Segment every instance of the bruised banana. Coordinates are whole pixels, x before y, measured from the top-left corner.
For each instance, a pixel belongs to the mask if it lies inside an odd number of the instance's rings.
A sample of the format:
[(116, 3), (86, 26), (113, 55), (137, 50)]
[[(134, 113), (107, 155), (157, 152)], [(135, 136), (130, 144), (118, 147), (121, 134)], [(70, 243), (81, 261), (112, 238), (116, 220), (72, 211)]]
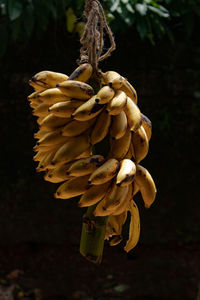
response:
[(42, 71), (34, 75), (31, 79), (32, 81), (42, 87), (56, 87), (56, 84), (64, 81), (68, 79), (68, 76), (64, 74), (56, 72), (50, 71)]
[(123, 91), (119, 90), (118, 90), (115, 95), (113, 99), (107, 104), (106, 111), (111, 115), (117, 115), (123, 110), (125, 106), (127, 101), (127, 97), (125, 93)]
[(126, 115), (124, 111), (121, 111), (119, 114), (112, 117), (112, 121), (110, 129), (110, 134), (113, 139), (119, 139), (124, 136), (124, 135), (126, 132), (128, 126), (127, 119)]
[(121, 203), (115, 208), (115, 209), (112, 213), (112, 215), (119, 215), (123, 213), (125, 211), (126, 211), (133, 196), (133, 185), (131, 184), (128, 185), (128, 190), (125, 198), (121, 200), (124, 200), (119, 202)]
[(140, 220), (139, 211), (137, 206), (135, 202), (132, 200), (129, 205), (128, 210), (129, 210), (131, 215), (131, 219), (129, 227), (129, 238), (124, 248), (125, 251), (128, 252), (134, 248), (137, 244), (139, 239), (140, 233)]
[(101, 88), (98, 92), (96, 96), (96, 97), (95, 101), (100, 104), (104, 104), (109, 102), (114, 96), (115, 95), (115, 91), (110, 87), (109, 86), (105, 86)]
[(79, 81), (71, 80), (67, 80), (65, 81), (57, 84), (56, 87), (60, 89), (63, 94), (71, 98), (81, 99), (84, 100), (88, 100), (92, 96), (94, 95), (94, 91), (92, 87), (89, 85), (85, 83)]
[(137, 165), (136, 168), (136, 173), (135, 178), (134, 180), (139, 188), (140, 191), (146, 208), (148, 208), (151, 206), (155, 199), (156, 193), (157, 192), (155, 184), (152, 177), (148, 171), (148, 170), (141, 166), (142, 165)]
[(152, 130), (152, 124), (148, 117), (143, 114), (141, 114), (142, 118), (142, 125), (144, 128), (149, 142), (150, 138), (151, 140)]
[(106, 227), (105, 239), (108, 239), (113, 236), (120, 235), (121, 235), (123, 226), (126, 221), (127, 217), (127, 213), (125, 210), (122, 214), (118, 215), (109, 215), (108, 218), (107, 222)]
[(107, 135), (109, 131), (109, 129), (111, 122), (111, 116), (108, 114), (107, 114), (105, 110), (103, 110), (98, 117), (91, 134), (91, 138), (90, 140), (92, 145), (93, 145), (103, 140)]
[(88, 63), (85, 63), (76, 68), (73, 72), (69, 77), (68, 80), (74, 80), (83, 82), (87, 82), (90, 78), (92, 74), (93, 70), (92, 65)]
[(117, 175), (116, 180), (116, 185), (120, 186), (124, 186), (128, 185), (133, 181), (136, 171), (136, 166), (134, 162), (129, 159), (123, 159), (120, 163), (120, 168)]
[(143, 126), (141, 126), (137, 131), (132, 133), (132, 146), (133, 144), (134, 153), (133, 155), (135, 159), (136, 163), (138, 163), (145, 158), (148, 153), (149, 148), (149, 144), (147, 136)]

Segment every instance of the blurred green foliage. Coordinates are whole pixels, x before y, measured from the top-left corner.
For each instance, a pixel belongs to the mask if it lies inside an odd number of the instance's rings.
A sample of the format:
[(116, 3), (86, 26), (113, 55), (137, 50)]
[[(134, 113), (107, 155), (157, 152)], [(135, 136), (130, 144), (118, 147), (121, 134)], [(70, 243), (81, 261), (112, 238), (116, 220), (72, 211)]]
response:
[[(200, 6), (197, 0), (181, 0), (177, 1), (171, 0), (103, 0), (101, 2), (106, 13), (107, 19), (111, 27), (114, 32), (121, 31), (125, 31), (127, 27), (134, 26), (142, 40), (147, 39), (153, 44), (159, 39), (166, 35), (173, 42), (175, 41), (173, 30), (178, 27), (184, 32), (186, 38), (190, 37), (195, 27), (195, 24), (200, 16)], [(0, 0), (0, 57), (2, 57), (9, 46), (13, 46), (17, 42), (28, 42), (34, 36), (39, 39), (47, 32), (49, 23), (53, 21), (57, 24), (64, 25), (69, 32), (78, 32), (81, 36), (84, 26), (82, 15), (85, 1), (83, 0)]]

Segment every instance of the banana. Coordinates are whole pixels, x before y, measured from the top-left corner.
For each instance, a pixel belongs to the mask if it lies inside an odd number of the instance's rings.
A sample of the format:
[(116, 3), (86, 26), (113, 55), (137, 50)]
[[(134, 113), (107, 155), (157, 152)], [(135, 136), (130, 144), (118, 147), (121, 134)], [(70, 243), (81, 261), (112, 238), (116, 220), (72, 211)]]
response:
[(71, 116), (73, 118), (79, 121), (86, 121), (91, 119), (95, 117), (103, 110), (104, 106), (105, 105), (103, 105), (96, 103), (95, 98), (96, 100), (96, 96), (94, 96), (91, 98), (76, 109)]
[(149, 148), (149, 144), (147, 136), (145, 131), (142, 125), (137, 131), (132, 133), (132, 143), (134, 151), (134, 153), (133, 155), (136, 162), (138, 163), (145, 158), (148, 153)]
[(129, 159), (123, 159), (120, 163), (120, 168), (117, 175), (116, 180), (116, 185), (120, 186), (124, 186), (128, 185), (133, 181), (136, 171), (136, 166), (134, 162)]
[(48, 115), (49, 114), (48, 107), (49, 109), (49, 105), (45, 103), (40, 103), (42, 104), (37, 105), (33, 111), (32, 114), (35, 116), (44, 117)]
[(91, 138), (90, 140), (92, 145), (93, 145), (101, 141), (107, 136), (111, 122), (111, 116), (104, 111), (106, 110), (102, 111), (98, 117), (91, 134)]
[(105, 239), (108, 239), (113, 236), (120, 235), (121, 235), (123, 226), (126, 221), (127, 217), (127, 213), (125, 210), (122, 214), (118, 215), (109, 215), (108, 218), (107, 222), (106, 227)]
[(92, 65), (88, 63), (85, 63), (76, 68), (73, 72), (69, 77), (68, 80), (74, 80), (83, 82), (87, 82), (90, 78), (92, 74), (93, 70)]
[(127, 100), (126, 105), (124, 110), (126, 114), (129, 126), (131, 131), (137, 131), (140, 126), (141, 126), (142, 122), (141, 112), (140, 111), (137, 105), (128, 97), (127, 96)]
[(27, 98), (28, 101), (32, 101), (32, 99), (36, 99), (39, 93), (40, 92), (34, 92), (30, 94)]
[(45, 134), (49, 132), (49, 130), (41, 129), (40, 129), (35, 133), (34, 134), (34, 138), (37, 139), (41, 139)]
[(106, 110), (109, 114), (114, 115), (118, 115), (124, 108), (126, 106), (127, 98), (126, 94), (122, 91), (121, 90), (117, 90), (117, 91), (112, 99), (107, 105)]
[(110, 189), (111, 185), (111, 181), (109, 181), (105, 183), (100, 185), (94, 185), (90, 187), (89, 188), (81, 197), (79, 203), (78, 201), (78, 206), (81, 207), (87, 207), (95, 204), (99, 202), (106, 194), (109, 189)]
[(42, 86), (37, 84), (37, 83), (31, 80), (29, 80), (28, 84), (29, 82), (29, 85), (33, 87), (35, 92), (41, 92), (47, 89), (48, 87), (49, 89), (49, 86), (45, 87)]
[(137, 206), (135, 202), (132, 200), (130, 203), (128, 210), (129, 210), (131, 215), (131, 219), (129, 227), (129, 238), (124, 248), (125, 251), (128, 252), (136, 246), (138, 242), (140, 234), (140, 220), (139, 211)]
[(76, 161), (78, 159), (86, 158), (92, 155), (92, 149), (91, 144), (88, 148), (79, 155), (75, 157)]
[(128, 191), (125, 198), (124, 197), (123, 202), (121, 199), (120, 203), (112, 213), (113, 216), (122, 214), (122, 213), (126, 211), (133, 196), (132, 193), (133, 195), (133, 186), (134, 185), (130, 184), (128, 186)]
[(60, 147), (56, 153), (52, 161), (52, 164), (55, 165), (59, 163), (64, 163), (69, 162), (73, 160), (78, 156), (88, 149), (90, 145), (89, 142), (89, 138), (87, 134), (83, 135), (81, 135), (77, 137), (70, 138), (67, 142)]
[(131, 133), (129, 128), (127, 128), (126, 132), (122, 138), (115, 140), (110, 140), (110, 150), (108, 156), (110, 158), (112, 157), (116, 159), (121, 160), (125, 157), (129, 149), (131, 141)]
[(67, 124), (67, 125), (63, 127), (62, 131), (62, 135), (65, 136), (72, 137), (77, 136), (81, 134), (90, 128), (93, 124), (95, 120), (93, 119), (89, 120), (84, 122), (82, 122), (75, 120), (73, 120)]
[(43, 87), (56, 87), (56, 84), (67, 80), (68, 78), (68, 76), (64, 74), (56, 72), (50, 71), (41, 71), (33, 76), (31, 80), (35, 83)]
[(124, 157), (124, 159), (132, 159), (134, 156), (134, 152), (132, 143), (130, 143), (130, 145), (129, 149), (127, 153)]
[(39, 93), (38, 94), (36, 99), (37, 99), (46, 103), (47, 104), (52, 105), (59, 102), (63, 102), (68, 100), (69, 102), (70, 98), (63, 94), (60, 90), (61, 89), (55, 88), (51, 88), (49, 89)]
[(151, 206), (155, 199), (156, 193), (157, 192), (155, 184), (152, 177), (148, 171), (148, 170), (141, 166), (142, 165), (137, 165), (136, 168), (136, 173), (135, 178), (134, 180), (139, 188), (140, 191), (146, 208), (148, 208)]
[(46, 172), (44, 176), (44, 180), (47, 181), (54, 183), (58, 183), (68, 180), (69, 178), (67, 175), (66, 178), (62, 177), (57, 177), (54, 172), (56, 170), (54, 169), (48, 169), (50, 170), (46, 170)]
[(89, 175), (87, 175), (85, 176), (73, 178), (67, 181), (60, 185), (55, 194), (55, 198), (66, 199), (67, 199), (78, 196), (86, 192), (89, 187), (88, 181)]
[(132, 99), (137, 105), (137, 95), (136, 91), (133, 87), (128, 81), (129, 80), (124, 79), (121, 88), (120, 86), (120, 90), (124, 91), (129, 98)]
[(109, 242), (110, 247), (111, 246), (115, 246), (119, 244), (123, 239), (121, 235), (116, 235), (118, 236), (114, 236)]
[(55, 167), (49, 175), (49, 176), (51, 179), (52, 180), (62, 180), (58, 182), (69, 180), (73, 177), (69, 175), (67, 175), (67, 171), (70, 166), (73, 163), (69, 162), (71, 163), (65, 163), (61, 165)]
[(113, 182), (111, 189), (99, 203), (93, 212), (94, 216), (106, 216), (112, 214), (122, 202), (124, 202), (127, 196), (128, 190), (128, 186), (120, 187), (115, 184), (115, 182)]
[(38, 151), (43, 152), (47, 152), (53, 149), (59, 148), (61, 145), (62, 144), (53, 144), (46, 146), (42, 145), (38, 145), (36, 144), (33, 148), (33, 149), (36, 153)]
[(41, 122), (40, 125), (42, 129), (48, 129), (55, 130), (57, 128), (67, 124), (67, 122), (68, 122), (70, 121), (66, 118), (60, 117), (55, 116), (55, 115), (51, 113), (45, 117)]
[(149, 142), (150, 138), (151, 140), (152, 130), (152, 124), (150, 120), (149, 121), (148, 117), (143, 114), (141, 114), (142, 118), (142, 125), (144, 128)]
[(102, 184), (106, 182), (111, 180), (116, 174), (118, 172), (120, 164), (118, 161), (119, 160), (113, 159), (112, 158), (108, 160), (91, 174), (89, 179), (89, 183), (96, 185)]
[(126, 134), (127, 126), (128, 126), (127, 119), (126, 115), (124, 111), (121, 111), (119, 114), (112, 117), (112, 121), (110, 129), (110, 133), (111, 137), (115, 139), (119, 139), (124, 136), (125, 132)]
[(37, 143), (37, 145), (46, 146), (51, 146), (52, 144), (54, 145), (63, 143), (67, 141), (68, 140), (67, 137), (62, 136), (61, 134), (61, 130), (60, 129), (56, 129), (58, 130), (51, 131), (47, 133), (40, 139), (39, 140)]
[(68, 101), (60, 102), (56, 103), (50, 107), (49, 106), (49, 111), (55, 115), (55, 116), (60, 117), (70, 118), (72, 114), (79, 106), (83, 104), (83, 102), (82, 101), (70, 100), (72, 101)]
[(93, 155), (91, 156), (86, 158), (80, 159), (76, 161), (71, 165), (67, 171), (67, 175), (73, 176), (77, 177), (86, 175), (90, 174), (96, 170), (99, 166), (103, 164), (105, 160), (103, 156), (101, 155)]
[(38, 106), (38, 104), (32, 101), (29, 103), (29, 104), (32, 109), (36, 109)]
[(107, 103), (114, 97), (115, 93), (115, 92), (111, 87), (107, 86), (103, 86), (98, 92), (96, 96), (96, 97), (95, 101), (100, 104), (104, 104)]
[(107, 72), (103, 74), (106, 85), (107, 84), (114, 89), (118, 89), (121, 88), (122, 84), (124, 80), (124, 78), (118, 73), (114, 71), (107, 71)]
[(46, 170), (47, 168), (50, 169), (54, 168), (51, 164), (51, 162), (55, 154), (56, 150), (54, 149), (52, 150), (47, 152), (45, 156), (43, 158), (38, 165), (38, 168), (37, 166), (36, 171), (38, 171), (38, 172)]
[(66, 81), (65, 81), (56, 85), (61, 91), (63, 94), (71, 98), (81, 99), (84, 100), (88, 100), (92, 96), (94, 95), (94, 91), (92, 87), (89, 85), (85, 83), (78, 81), (72, 80), (68, 80)]
[(33, 159), (35, 161), (40, 161), (45, 157), (48, 152), (49, 154), (49, 151), (45, 152), (38, 151), (34, 156)]
[(37, 122), (40, 126), (45, 117), (39, 117), (37, 118)]

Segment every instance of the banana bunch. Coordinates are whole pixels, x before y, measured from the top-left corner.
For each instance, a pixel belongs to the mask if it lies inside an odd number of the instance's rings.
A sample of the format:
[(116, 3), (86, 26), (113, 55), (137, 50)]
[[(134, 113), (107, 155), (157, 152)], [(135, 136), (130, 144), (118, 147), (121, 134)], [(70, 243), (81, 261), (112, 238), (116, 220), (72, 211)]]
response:
[[(50, 71), (42, 71), (33, 76), (29, 82), (35, 91), (27, 97), (34, 116), (36, 116), (39, 129), (34, 135), (37, 140), (34, 150), (36, 153), (33, 159), (38, 162), (37, 172), (44, 171), (44, 179), (53, 183), (61, 183), (55, 194), (55, 198), (67, 199), (81, 195), (78, 203), (79, 207), (87, 207), (95, 204), (94, 216), (108, 216), (105, 239), (109, 239), (111, 247), (122, 241), (122, 228), (127, 218), (128, 211), (131, 217), (129, 231), (129, 238), (124, 249), (128, 252), (137, 244), (140, 233), (140, 219), (137, 206), (133, 199), (136, 193), (140, 191), (146, 208), (150, 207), (155, 200), (156, 190), (155, 184), (148, 170), (140, 165), (141, 160), (147, 156), (152, 131), (151, 122), (146, 116), (142, 114), (137, 104), (137, 94), (134, 88), (126, 79), (116, 72), (110, 71), (104, 73), (100, 71), (98, 75), (98, 82), (100, 87), (97, 91), (92, 87), (93, 67), (88, 63), (84, 63), (74, 70), (70, 76)], [(106, 157), (93, 153), (94, 146), (107, 138), (109, 142), (109, 150)]]

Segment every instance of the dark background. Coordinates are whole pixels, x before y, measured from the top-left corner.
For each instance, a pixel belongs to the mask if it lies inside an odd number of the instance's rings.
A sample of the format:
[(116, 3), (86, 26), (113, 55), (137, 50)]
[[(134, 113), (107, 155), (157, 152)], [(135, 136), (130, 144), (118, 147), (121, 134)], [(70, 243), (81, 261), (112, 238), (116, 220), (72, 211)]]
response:
[[(36, 119), (32, 115), (26, 97), (33, 91), (28, 85), (29, 78), (41, 70), (51, 70), (70, 74), (76, 67), (76, 61), (79, 57), (80, 44), (78, 35), (68, 33), (61, 28), (55, 30), (54, 24), (50, 24), (46, 33), (40, 40), (34, 36), (27, 44), (19, 43), (9, 48), (0, 62), (0, 115), (1, 127), (0, 186), (1, 190), (0, 209), (0, 284), (7, 285), (13, 283), (5, 277), (13, 270), (18, 269), (24, 272), (15, 279), (23, 289), (40, 289), (44, 299), (91, 299), (176, 300), (199, 300), (200, 270), (200, 209), (199, 188), (199, 119), (200, 107), (199, 103), (200, 93), (200, 44), (197, 27), (193, 32), (189, 42), (184, 39), (184, 35), (175, 32), (176, 43), (172, 44), (167, 38), (157, 41), (154, 47), (147, 41), (142, 42), (132, 26), (121, 33), (116, 31), (115, 36), (117, 48), (110, 58), (100, 65), (103, 71), (114, 70), (128, 78), (138, 92), (138, 104), (142, 112), (152, 120), (153, 132), (148, 155), (141, 164), (149, 170), (155, 180), (158, 192), (155, 202), (149, 210), (144, 209), (140, 194), (136, 198), (141, 216), (141, 236), (138, 246), (127, 254), (123, 251), (123, 243), (113, 248), (105, 242), (104, 255), (101, 265), (97, 266), (85, 260), (79, 253), (79, 246), (83, 209), (77, 208), (77, 199), (67, 200), (54, 199), (53, 194), (56, 189), (56, 185), (44, 181), (42, 175), (35, 172), (36, 164), (32, 161), (34, 141), (33, 134), (37, 129)], [(124, 237), (128, 238), (128, 228), (124, 229)]]

